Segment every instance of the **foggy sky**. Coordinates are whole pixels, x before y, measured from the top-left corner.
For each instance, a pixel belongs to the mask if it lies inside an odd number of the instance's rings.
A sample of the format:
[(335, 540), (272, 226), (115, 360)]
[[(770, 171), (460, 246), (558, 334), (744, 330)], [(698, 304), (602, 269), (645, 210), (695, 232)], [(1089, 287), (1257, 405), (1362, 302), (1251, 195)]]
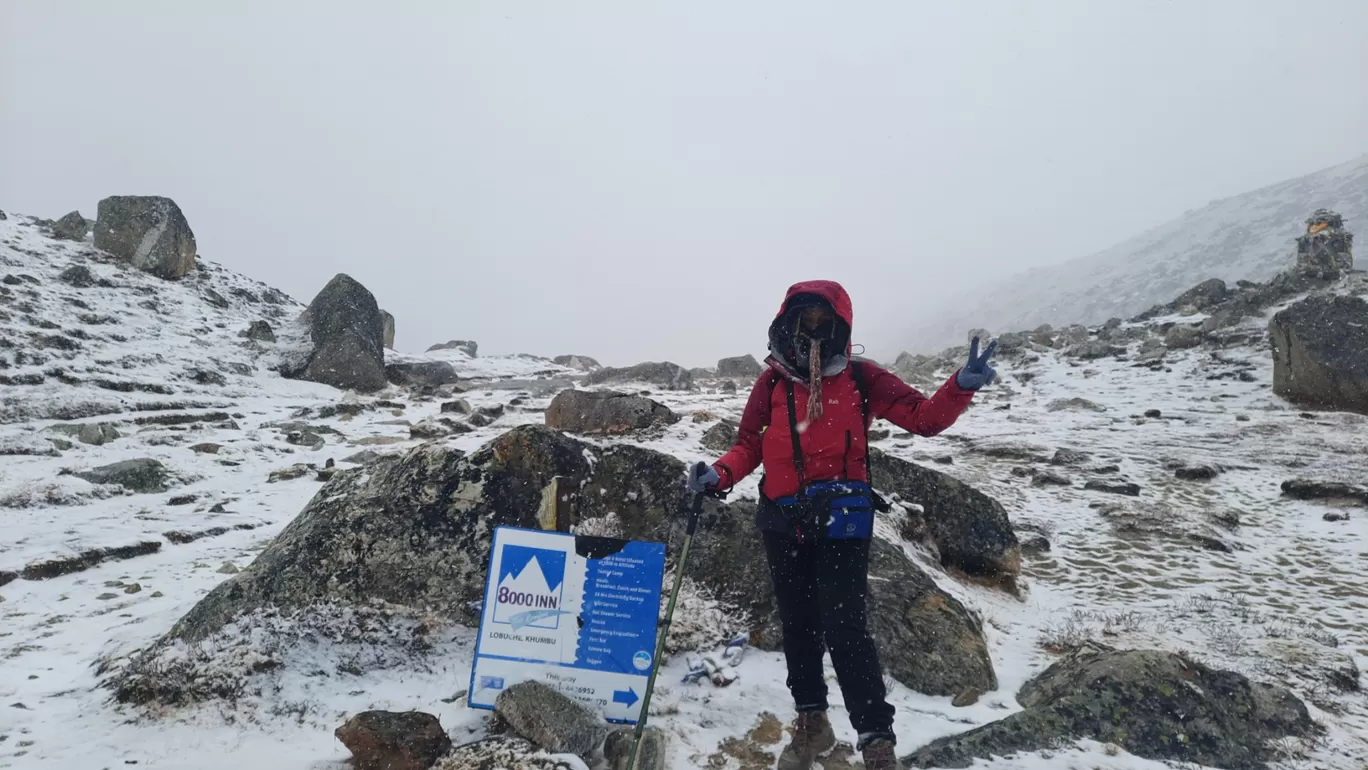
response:
[(614, 365), (664, 359), (700, 366), (742, 352), (764, 353), (766, 326), (788, 283), (817, 277), (841, 280), (855, 297), (855, 340), (887, 358), (916, 337), (909, 319), (915, 308), (952, 300), (971, 327), (976, 283), (1094, 252), (1198, 205), (1349, 159), (1368, 150), (1368, 3), (1360, 1), (1044, 2), (593, 2), (261, 2), (0, 0), (0, 208), (54, 218), (76, 208), (92, 219), (98, 199), (115, 193), (174, 197), (194, 228), (201, 255), (307, 300), (336, 272), (350, 273), (397, 317), (397, 348), (411, 352), (450, 338), (476, 339), (487, 353), (588, 354)]

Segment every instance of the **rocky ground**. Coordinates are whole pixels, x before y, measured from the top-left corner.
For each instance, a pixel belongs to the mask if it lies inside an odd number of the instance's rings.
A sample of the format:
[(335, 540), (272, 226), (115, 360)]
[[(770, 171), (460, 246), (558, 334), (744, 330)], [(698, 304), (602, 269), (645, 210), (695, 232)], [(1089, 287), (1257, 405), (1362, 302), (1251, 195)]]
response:
[[(390, 468), (477, 467), (490, 474), (532, 472), (497, 447), (542, 447), (513, 429), (545, 424), (555, 395), (570, 386), (648, 395), (675, 417), (615, 396), (601, 407), (620, 435), (583, 433), (569, 471), (604, 479), (613, 461), (664, 476), (682, 461), (714, 457), (723, 421), (739, 419), (749, 382), (664, 366), (585, 376), (582, 358), (472, 357), (463, 346), (385, 358), (390, 366), (446, 362), (460, 378), (455, 384), (391, 386), (364, 396), (279, 376), (309, 343), (297, 302), (203, 260), (180, 281), (166, 281), (104, 257), (86, 241), (54, 241), (42, 224), (11, 213), (0, 225), (0, 517), (0, 767), (338, 767), (347, 755), (332, 730), (358, 711), (418, 709), (438, 716), (458, 749), (439, 766), (584, 767), (579, 758), (541, 754), (512, 737), (471, 745), (493, 731), (487, 712), (465, 708), (473, 631), (447, 620), (461, 611), (455, 604), (434, 615), (321, 588), (304, 611), (255, 607), (251, 621), (196, 634), (181, 619), (208, 616), (204, 598), (221, 585), (257, 585), (268, 564), (250, 567), (303, 511), (351, 510)], [(1260, 681), (1283, 685), (1306, 704), (1305, 718), (1280, 700), (1269, 755), (1183, 754), (1214, 765), (1361, 770), (1368, 765), (1368, 712), (1358, 670), (1368, 663), (1368, 514), (1359, 485), (1368, 475), (1368, 417), (1294, 407), (1273, 394), (1267, 321), (1297, 295), (1267, 295), (1249, 310), (1207, 323), (1224, 302), (1189, 301), (1133, 322), (1016, 335), (998, 361), (1002, 377), (949, 432), (926, 440), (878, 423), (876, 444), (886, 455), (947, 473), (1000, 502), (1021, 543), (1020, 576), (1004, 586), (953, 557), (932, 504), (918, 533), (911, 507), (880, 523), (891, 571), (973, 614), (992, 667), (980, 698), (926, 681), (891, 683), (903, 753), (937, 767), (1010, 750), (981, 768), (1158, 768), (1132, 733), (1060, 726), (1077, 666), (1122, 671), (1193, 671), (1260, 704)], [(788, 715), (782, 660), (757, 632), (764, 596), (748, 604), (708, 574), (694, 574), (651, 718), (669, 737), (670, 767), (761, 768), (773, 763)], [(740, 629), (754, 640), (731, 686), (683, 683), (688, 654)], [(621, 532), (661, 507), (624, 493), (581, 524)], [(949, 375), (960, 351), (898, 363), (915, 385), (931, 389)], [(1011, 745), (993, 724), (1007, 717), (1032, 726), (1048, 745)], [(1098, 646), (1180, 652), (1186, 657), (1095, 658), (1069, 663)], [(718, 514), (713, 542), (745, 545)], [(848, 747), (825, 763), (828, 770), (852, 766)], [(839, 712), (833, 719), (844, 741), (855, 738)], [(1365, 293), (1353, 275), (1335, 290)], [(754, 478), (737, 495), (754, 498)]]

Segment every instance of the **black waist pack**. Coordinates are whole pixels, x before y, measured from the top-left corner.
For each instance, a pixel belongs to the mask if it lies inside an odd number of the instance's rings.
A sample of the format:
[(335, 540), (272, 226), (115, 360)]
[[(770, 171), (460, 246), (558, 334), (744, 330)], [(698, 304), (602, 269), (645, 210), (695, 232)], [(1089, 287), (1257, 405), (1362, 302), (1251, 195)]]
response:
[(873, 536), (874, 510), (887, 510), (886, 504), (867, 483), (856, 481), (825, 481), (810, 484), (797, 494), (770, 501), (786, 518), (795, 534), (801, 539), (868, 539)]

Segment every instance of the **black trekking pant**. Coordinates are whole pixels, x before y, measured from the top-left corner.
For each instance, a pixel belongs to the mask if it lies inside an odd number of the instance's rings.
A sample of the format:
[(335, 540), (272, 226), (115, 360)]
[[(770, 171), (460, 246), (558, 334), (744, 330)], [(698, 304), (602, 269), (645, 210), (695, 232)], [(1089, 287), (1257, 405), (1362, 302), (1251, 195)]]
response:
[(894, 739), (892, 728), (894, 709), (886, 700), (886, 690), (876, 648), (867, 629), (866, 604), (870, 541), (866, 539), (805, 539), (802, 543), (784, 533), (765, 531), (763, 537), (782, 627), (788, 674), (787, 683), (798, 711), (825, 710), (828, 706), (823, 667), (823, 651), (829, 652), (854, 730), (862, 736)]

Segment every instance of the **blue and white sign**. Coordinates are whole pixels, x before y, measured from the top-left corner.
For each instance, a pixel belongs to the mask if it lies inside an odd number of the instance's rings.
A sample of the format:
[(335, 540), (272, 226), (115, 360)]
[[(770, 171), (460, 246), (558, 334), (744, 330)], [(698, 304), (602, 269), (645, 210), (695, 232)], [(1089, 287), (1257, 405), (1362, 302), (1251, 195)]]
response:
[(666, 551), (663, 544), (502, 527), (495, 530), (468, 701), (471, 707), (492, 708), (499, 692), (517, 682), (537, 679), (602, 712), (610, 722), (636, 723), (653, 659)]

